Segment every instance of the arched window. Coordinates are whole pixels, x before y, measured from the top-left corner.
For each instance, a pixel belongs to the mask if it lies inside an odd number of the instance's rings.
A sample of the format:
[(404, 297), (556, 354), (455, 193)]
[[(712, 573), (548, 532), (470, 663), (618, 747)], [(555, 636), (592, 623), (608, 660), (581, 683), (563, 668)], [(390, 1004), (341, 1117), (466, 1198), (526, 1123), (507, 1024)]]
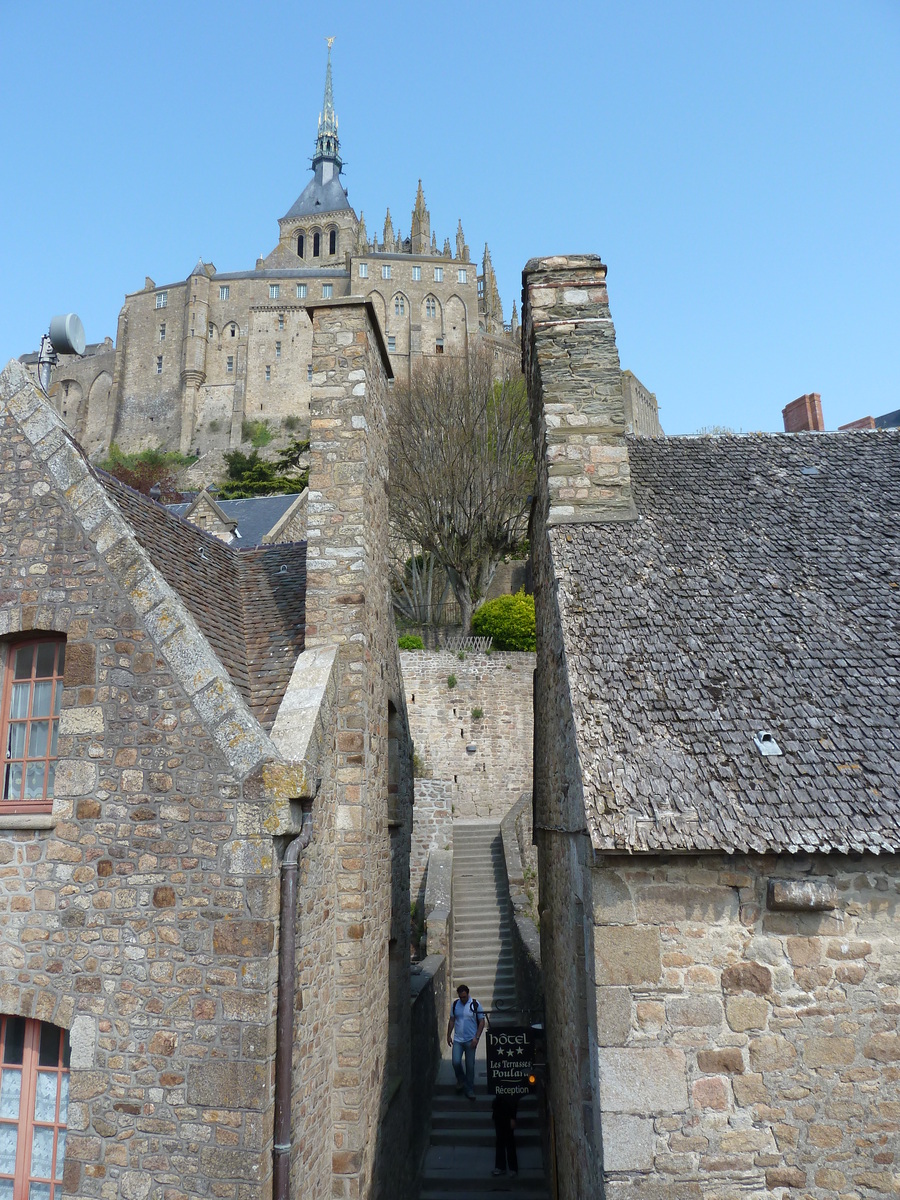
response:
[(405, 315), (405, 297), (401, 294), (397, 294), (394, 299), (395, 315), (400, 316)]
[(297, 237), (297, 254), (300, 258), (304, 258), (305, 244), (305, 240), (304, 236), (301, 232)]
[(329, 254), (332, 255), (336, 254), (337, 248), (337, 234), (336, 230), (331, 230), (329, 234)]
[(321, 237), (319, 231), (313, 234), (313, 256), (316, 257), (320, 256), (320, 249)]
[(433, 318), (436, 316), (436, 301), (434, 297), (428, 296), (425, 301), (426, 317)]
[(2, 1105), (0, 1109), (0, 1196), (11, 1198), (20, 1196), (56, 1200), (63, 1194), (62, 1182), (65, 1153), (70, 1055), (69, 1035), (66, 1031), (50, 1024), (17, 1016), (0, 1016), (0, 1062), (2, 1066)]
[(2, 738), (5, 759), (1, 805), (5, 811), (18, 812), (48, 811), (52, 808), (57, 750), (57, 731), (62, 694), (65, 659), (65, 638), (45, 637), (38, 639), (9, 644), (5, 647), (4, 678), (2, 697)]

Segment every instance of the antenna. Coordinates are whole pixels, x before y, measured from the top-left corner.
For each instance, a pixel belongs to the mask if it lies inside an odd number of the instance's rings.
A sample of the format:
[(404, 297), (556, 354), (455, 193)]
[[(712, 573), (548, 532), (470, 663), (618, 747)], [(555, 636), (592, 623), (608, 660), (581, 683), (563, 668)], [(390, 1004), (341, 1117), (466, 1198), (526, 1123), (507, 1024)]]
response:
[(86, 343), (84, 329), (81, 319), (74, 313), (53, 316), (50, 323), (49, 333), (42, 336), (39, 357), (39, 383), (44, 394), (48, 395), (52, 368), (57, 364), (59, 354), (72, 354), (80, 356), (84, 353)]

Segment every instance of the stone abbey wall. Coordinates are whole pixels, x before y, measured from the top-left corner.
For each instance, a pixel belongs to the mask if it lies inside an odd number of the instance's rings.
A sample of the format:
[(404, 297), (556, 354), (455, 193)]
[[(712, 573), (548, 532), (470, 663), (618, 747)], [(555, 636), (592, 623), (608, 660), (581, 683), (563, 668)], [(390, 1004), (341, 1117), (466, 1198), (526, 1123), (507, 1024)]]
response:
[[(451, 797), (452, 817), (500, 819), (532, 784), (532, 681), (535, 658), (533, 653), (466, 654), (462, 659), (453, 651), (402, 651), (401, 656), (405, 695), (420, 779), (446, 782)], [(454, 688), (447, 684), (451, 675), (457, 679)], [(472, 715), (478, 708), (484, 713), (479, 719)], [(422, 793), (417, 789), (417, 807)]]

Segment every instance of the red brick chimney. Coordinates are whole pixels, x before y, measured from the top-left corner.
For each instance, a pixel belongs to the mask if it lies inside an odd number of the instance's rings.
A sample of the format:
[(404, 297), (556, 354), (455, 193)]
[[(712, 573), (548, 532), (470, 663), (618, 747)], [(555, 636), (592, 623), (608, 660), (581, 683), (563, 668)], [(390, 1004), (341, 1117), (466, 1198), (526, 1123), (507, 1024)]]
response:
[(876, 429), (877, 427), (874, 417), (868, 416), (853, 421), (838, 427), (839, 431), (863, 429)]
[(811, 393), (802, 396), (788, 404), (782, 411), (785, 432), (824, 431), (824, 422), (822, 412), (820, 394), (816, 393)]

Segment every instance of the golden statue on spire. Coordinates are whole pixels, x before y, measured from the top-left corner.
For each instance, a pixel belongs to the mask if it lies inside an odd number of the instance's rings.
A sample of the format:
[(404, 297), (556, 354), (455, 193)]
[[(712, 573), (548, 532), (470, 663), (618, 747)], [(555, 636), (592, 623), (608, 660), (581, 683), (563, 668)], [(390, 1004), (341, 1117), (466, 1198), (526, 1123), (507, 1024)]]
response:
[(325, 38), (329, 51), (332, 47), (333, 43), (335, 39), (335, 35), (330, 37)]

